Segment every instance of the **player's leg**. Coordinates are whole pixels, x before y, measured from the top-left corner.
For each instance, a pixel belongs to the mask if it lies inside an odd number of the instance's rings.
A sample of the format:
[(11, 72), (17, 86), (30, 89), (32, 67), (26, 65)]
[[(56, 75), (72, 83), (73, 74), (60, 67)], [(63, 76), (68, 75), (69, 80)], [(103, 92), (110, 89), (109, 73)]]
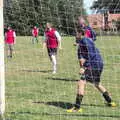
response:
[(113, 107), (117, 106), (116, 105), (112, 100), (112, 99), (109, 93), (106, 89), (105, 87), (100, 84), (100, 80), (101, 72), (103, 71), (98, 70), (96, 71), (94, 71), (93, 74), (95, 77), (94, 81), (95, 79), (95, 84), (94, 84), (97, 89), (101, 92), (105, 100), (108, 104), (109, 105)]
[(53, 67), (53, 74), (55, 74), (57, 69), (57, 61), (56, 57), (57, 53), (57, 48), (53, 48), (51, 54), (52, 61)]
[(57, 68), (56, 65), (57, 65), (56, 56), (54, 54), (50, 57), (52, 58), (53, 69), (53, 73), (56, 73)]
[(51, 53), (51, 48), (47, 48), (48, 55), (51, 62), (52, 62)]
[(11, 45), (7, 44), (7, 57), (10, 57), (10, 46)]
[(10, 56), (12, 59), (13, 53), (13, 45), (9, 45), (10, 49)]
[(11, 58), (12, 56), (12, 45), (10, 44), (8, 44), (8, 49), (7, 53), (8, 51), (7, 56)]
[(57, 48), (47, 48), (49, 57), (51, 62), (52, 62), (53, 68), (53, 74), (55, 74), (57, 69), (56, 65), (57, 67), (56, 53), (57, 55)]
[(38, 36), (34, 37), (36, 38), (36, 42), (38, 43)]
[(33, 35), (32, 40), (32, 44), (34, 44), (35, 38)]
[(78, 85), (77, 90), (76, 101), (75, 106), (78, 110), (81, 106), (81, 104), (84, 94), (85, 91), (83, 90), (85, 90), (86, 80), (80, 80), (79, 82), (78, 80)]
[(86, 83), (86, 80), (80, 80), (79, 82), (78, 80), (77, 86), (77, 90), (76, 99), (74, 107), (71, 108), (66, 111), (68, 112), (82, 112), (81, 105), (84, 94), (85, 87)]
[(84, 96), (85, 91), (86, 81), (89, 81), (91, 75), (91, 71), (87, 69), (86, 69), (84, 73), (84, 74), (81, 75), (81, 79), (82, 80), (78, 81), (77, 86), (77, 91), (76, 100), (75, 104), (73, 108), (67, 110), (67, 112), (76, 112), (74, 111), (82, 112), (81, 106), (82, 100)]
[(100, 83), (98, 84), (99, 83), (95, 84), (95, 86), (102, 94), (105, 100), (109, 106), (116, 107), (116, 105), (113, 101), (109, 93), (105, 88), (106, 87), (102, 86)]
[(88, 80), (92, 77), (90, 77), (91, 75), (91, 71), (87, 69), (86, 69), (84, 73), (84, 74), (81, 75), (81, 79), (82, 80), (78, 81), (77, 94), (76, 99), (75, 108), (80, 109), (82, 101), (85, 91), (86, 81), (90, 81)]

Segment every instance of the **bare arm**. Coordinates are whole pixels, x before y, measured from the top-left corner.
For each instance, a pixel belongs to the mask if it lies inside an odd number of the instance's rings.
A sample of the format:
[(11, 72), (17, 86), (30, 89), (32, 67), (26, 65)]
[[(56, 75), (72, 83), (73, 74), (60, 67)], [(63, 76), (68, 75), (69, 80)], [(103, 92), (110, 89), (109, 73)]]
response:
[(13, 35), (14, 37), (14, 44), (16, 44), (16, 33), (14, 31)]
[(62, 42), (61, 38), (62, 39), (60, 35), (57, 31), (55, 31), (55, 35), (57, 39), (59, 44), (59, 48), (62, 49), (61, 44), (61, 40)]
[(44, 32), (43, 43), (43, 51), (45, 49), (46, 45), (46, 41), (47, 39), (45, 34)]
[(34, 37), (34, 30), (32, 28), (32, 34)]

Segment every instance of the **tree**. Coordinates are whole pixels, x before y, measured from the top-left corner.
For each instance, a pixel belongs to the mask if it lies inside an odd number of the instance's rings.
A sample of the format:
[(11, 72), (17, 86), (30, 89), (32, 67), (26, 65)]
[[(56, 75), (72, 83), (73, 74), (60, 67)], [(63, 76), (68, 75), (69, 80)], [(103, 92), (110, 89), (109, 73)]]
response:
[(107, 10), (111, 13), (120, 13), (120, 9), (118, 8), (120, 8), (120, 4), (119, 0), (98, 0), (94, 2), (92, 7), (90, 8), (93, 9), (97, 9), (95, 10), (102, 12), (100, 11)]
[(11, 24), (20, 36), (21, 35), (29, 35), (32, 33), (30, 32), (32, 27), (37, 24), (39, 27), (42, 26), (41, 33), (42, 34), (43, 34), (43, 30), (45, 26), (45, 23), (50, 21), (51, 22), (54, 24), (57, 29), (59, 29), (66, 34), (72, 34), (74, 31), (75, 22), (76, 17), (77, 17), (82, 14), (85, 14), (85, 10), (83, 8), (83, 0), (75, 0), (77, 1), (71, 0), (32, 0), (4, 0), (5, 7), (4, 8), (4, 12), (5, 24)]

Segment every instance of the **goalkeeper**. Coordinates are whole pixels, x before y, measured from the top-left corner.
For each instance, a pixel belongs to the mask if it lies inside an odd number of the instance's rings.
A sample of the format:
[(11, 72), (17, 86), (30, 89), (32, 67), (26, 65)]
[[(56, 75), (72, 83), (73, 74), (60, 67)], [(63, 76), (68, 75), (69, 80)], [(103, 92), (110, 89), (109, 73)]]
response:
[(79, 111), (77, 112), (82, 112), (81, 106), (82, 100), (84, 96), (85, 88), (86, 82), (89, 82), (93, 84), (100, 92), (103, 96), (108, 105), (112, 107), (115, 107), (116, 105), (112, 100), (110, 96), (108, 91), (100, 84), (100, 80), (101, 74), (103, 70), (103, 61), (99, 51), (95, 46), (94, 41), (89, 38), (84, 37), (85, 32), (81, 29), (78, 29), (79, 36), (81, 36), (78, 47), (78, 57), (80, 65), (80, 75), (81, 77), (79, 81), (78, 82), (76, 101), (76, 102), (73, 108), (67, 110), (67, 112), (74, 112)]

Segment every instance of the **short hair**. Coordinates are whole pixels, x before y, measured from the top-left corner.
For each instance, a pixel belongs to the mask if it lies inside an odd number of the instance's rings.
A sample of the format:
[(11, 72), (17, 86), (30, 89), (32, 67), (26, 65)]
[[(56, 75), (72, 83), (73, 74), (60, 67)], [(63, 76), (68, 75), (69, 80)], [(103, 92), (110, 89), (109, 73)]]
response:
[(85, 35), (85, 30), (82, 28), (81, 27), (77, 27), (77, 32), (83, 34), (81, 35)]
[(6, 28), (13, 29), (11, 28), (13, 27), (9, 26)]
[(48, 24), (52, 27), (53, 27), (53, 24), (50, 22), (45, 23)]

